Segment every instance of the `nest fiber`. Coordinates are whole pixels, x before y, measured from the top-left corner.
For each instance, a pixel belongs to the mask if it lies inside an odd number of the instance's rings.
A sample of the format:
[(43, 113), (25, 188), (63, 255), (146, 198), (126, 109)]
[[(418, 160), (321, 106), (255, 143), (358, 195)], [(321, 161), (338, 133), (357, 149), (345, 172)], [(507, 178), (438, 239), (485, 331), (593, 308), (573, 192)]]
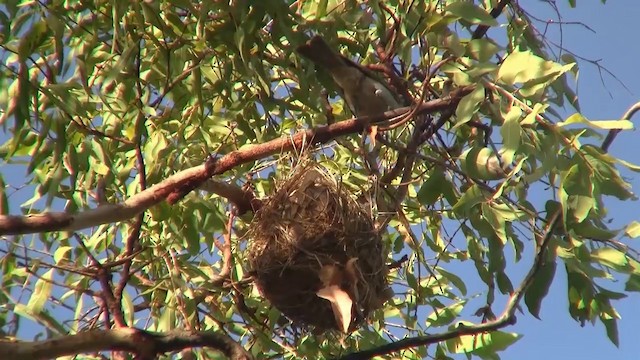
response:
[(314, 164), (307, 164), (294, 170), (292, 174), (263, 205), (256, 214), (251, 226), (248, 259), (254, 275), (255, 282), (262, 295), (298, 326), (311, 327), (318, 331), (338, 329), (329, 301), (317, 296), (316, 292), (323, 286), (319, 276), (320, 271), (325, 265), (344, 269), (349, 260), (355, 259), (359, 277), (355, 285), (356, 293), (350, 331), (362, 325), (373, 310), (380, 307), (387, 291), (385, 256), (380, 238), (374, 228), (372, 219), (352, 197), (344, 187), (337, 184), (334, 178)]

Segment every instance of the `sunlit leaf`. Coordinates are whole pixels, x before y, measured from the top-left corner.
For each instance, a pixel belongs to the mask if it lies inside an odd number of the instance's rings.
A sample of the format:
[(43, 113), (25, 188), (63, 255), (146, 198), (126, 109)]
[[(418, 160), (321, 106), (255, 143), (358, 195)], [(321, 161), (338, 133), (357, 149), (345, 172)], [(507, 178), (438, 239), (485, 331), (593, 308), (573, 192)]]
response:
[(570, 116), (563, 122), (560, 122), (556, 125), (561, 127), (573, 124), (579, 123), (586, 124), (590, 126), (598, 129), (607, 130), (617, 129), (618, 130), (628, 130), (633, 129), (633, 123), (628, 120), (597, 120), (595, 121), (586, 119), (583, 115), (577, 113)]
[(34, 314), (38, 314), (43, 311), (45, 305), (49, 299), (53, 286), (52, 280), (54, 270), (50, 269), (37, 278), (38, 279), (35, 284), (33, 292), (26, 306), (27, 309)]
[(593, 260), (598, 262), (606, 266), (619, 270), (623, 271), (629, 264), (627, 259), (627, 255), (620, 251), (616, 249), (608, 247), (603, 247), (595, 250), (591, 252), (591, 256)]
[(498, 79), (506, 84), (511, 85), (518, 83), (525, 83), (533, 81), (537, 84), (554, 79), (563, 73), (571, 69), (573, 64), (563, 66), (557, 63), (543, 59), (529, 51), (521, 52), (517, 51), (510, 54), (501, 65), (498, 74)]
[(634, 221), (633, 221), (626, 227), (625, 231), (625, 235), (626, 235), (631, 238), (637, 238), (640, 234), (640, 222)]
[(450, 305), (443, 308), (434, 310), (427, 318), (427, 326), (432, 326), (434, 327), (447, 325), (454, 321), (460, 313), (466, 304), (466, 301), (461, 301)]
[[(446, 341), (448, 350), (453, 353), (465, 353), (467, 354), (479, 351), (484, 354), (494, 353), (503, 350), (517, 341), (523, 336), (515, 333), (508, 333), (500, 331), (495, 331), (488, 333), (483, 333), (476, 335), (464, 335), (458, 338)], [(465, 326), (461, 322), (458, 326)]]
[(54, 252), (54, 256), (53, 256), (55, 263), (59, 264), (62, 260), (66, 259), (69, 252), (71, 252), (72, 248), (71, 246), (61, 246)]
[(505, 116), (505, 120), (503, 125), (501, 128), (501, 134), (504, 140), (503, 145), (504, 152), (502, 153), (503, 161), (507, 163), (512, 163), (515, 152), (519, 149), (521, 141), (521, 131), (520, 120), (522, 113), (521, 108), (513, 106)]

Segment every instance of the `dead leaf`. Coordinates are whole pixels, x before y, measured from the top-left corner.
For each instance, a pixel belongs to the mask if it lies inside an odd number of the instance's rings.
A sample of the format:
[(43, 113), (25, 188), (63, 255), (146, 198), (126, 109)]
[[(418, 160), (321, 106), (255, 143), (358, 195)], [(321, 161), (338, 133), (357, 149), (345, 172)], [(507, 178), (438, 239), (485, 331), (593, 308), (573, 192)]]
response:
[(336, 285), (330, 285), (332, 286), (324, 287), (317, 291), (316, 295), (319, 297), (330, 301), (334, 315), (336, 321), (344, 333), (348, 332), (352, 316), (352, 311), (353, 303), (349, 295), (338, 286)]

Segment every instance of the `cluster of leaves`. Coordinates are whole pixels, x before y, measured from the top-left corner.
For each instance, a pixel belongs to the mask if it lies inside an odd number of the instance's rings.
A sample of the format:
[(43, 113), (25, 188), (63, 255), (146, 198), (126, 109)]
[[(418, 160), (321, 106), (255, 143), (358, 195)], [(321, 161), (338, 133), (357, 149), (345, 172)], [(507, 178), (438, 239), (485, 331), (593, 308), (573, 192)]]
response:
[[(447, 124), (415, 151), (416, 161), (405, 171), (411, 181), (386, 177), (408, 150), (415, 127), (412, 122), (382, 136), (375, 170), (360, 149), (370, 146), (355, 135), (320, 149), (317, 156), (353, 190), (372, 194), (403, 185), (407, 189), (383, 238), (390, 250), (389, 261), (408, 258), (390, 273), (396, 295), (370, 325), (337, 343), (333, 335), (319, 336), (296, 331), (247, 284), (243, 253), (250, 214), (228, 227), (229, 201), (214, 194), (196, 191), (178, 203), (154, 206), (137, 219), (72, 233), (62, 232), (3, 238), (0, 303), (0, 330), (4, 335), (23, 336), (20, 325), (32, 320), (49, 334), (62, 335), (111, 324), (104, 298), (107, 288), (113, 288), (127, 325), (158, 331), (181, 328), (223, 331), (244, 344), (254, 355), (319, 358), (458, 327), (468, 303), (478, 302), (480, 322), (494, 319), (494, 299), (512, 295), (523, 277), (508, 273), (507, 265), (521, 260), (543, 245), (544, 230), (555, 211), (563, 214), (548, 243), (546, 258), (525, 295), (526, 307), (536, 317), (560, 263), (566, 268), (571, 316), (582, 323), (601, 320), (610, 339), (617, 344), (616, 312), (611, 301), (626, 296), (605, 287), (605, 281), (628, 276), (625, 291), (640, 290), (640, 264), (618, 237), (640, 235), (637, 223), (619, 232), (606, 228), (606, 196), (627, 200), (634, 196), (616, 167), (638, 168), (614, 158), (594, 144), (599, 130), (630, 128), (629, 121), (589, 121), (579, 113), (561, 121), (556, 110), (563, 106), (580, 107), (569, 81), (578, 68), (571, 55), (551, 60), (531, 18), (516, 4), (509, 4), (504, 28), (492, 38), (471, 36), (476, 27), (499, 25), (487, 8), (470, 1), (409, 2), (275, 1), (196, 2), (181, 0), (157, 2), (9, 2), (1, 8), (3, 65), (0, 71), (0, 121), (6, 133), (0, 152), (5, 164), (19, 164), (27, 179), (3, 171), (1, 182), (22, 188), (2, 187), (2, 214), (31, 214), (60, 209), (73, 213), (127, 199), (179, 170), (202, 163), (208, 153), (222, 154), (327, 123), (328, 118), (349, 119), (340, 99), (331, 102), (332, 114), (326, 113), (322, 90), (336, 87), (294, 54), (294, 49), (316, 31), (347, 55), (375, 65), (377, 44), (383, 39), (380, 54), (395, 54), (389, 65), (414, 99), (444, 97), (454, 88), (476, 85), (460, 102)], [(429, 348), (419, 347), (402, 353), (407, 359), (467, 353), (490, 357), (518, 339), (517, 333), (496, 332), (457, 337)], [(282, 154), (234, 168), (217, 179), (240, 187), (251, 184), (259, 197), (268, 196), (274, 187), (274, 174), (288, 168), (289, 155)], [(496, 177), (480, 159), (497, 158), (506, 171)], [(229, 265), (230, 282), (213, 281)], [(224, 262), (225, 244), (231, 246), (232, 262)], [(105, 284), (99, 274), (105, 270), (114, 274)], [(477, 271), (453, 271), (469, 263)], [(468, 288), (479, 277), (485, 288)], [(440, 114), (428, 114), (428, 120), (436, 124)]]

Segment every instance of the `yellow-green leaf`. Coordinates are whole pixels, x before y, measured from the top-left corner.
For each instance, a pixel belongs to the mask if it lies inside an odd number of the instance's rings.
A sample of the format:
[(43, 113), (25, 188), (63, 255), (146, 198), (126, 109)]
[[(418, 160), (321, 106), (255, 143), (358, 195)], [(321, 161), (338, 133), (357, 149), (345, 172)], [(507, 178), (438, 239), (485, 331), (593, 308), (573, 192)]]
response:
[(626, 254), (614, 248), (604, 247), (595, 250), (591, 252), (591, 259), (601, 264), (611, 268), (619, 270), (623, 269), (629, 265), (628, 259)]
[(579, 113), (575, 113), (567, 118), (564, 122), (560, 122), (556, 125), (562, 127), (569, 125), (579, 123), (586, 124), (594, 128), (605, 130), (610, 130), (614, 129), (621, 130), (630, 130), (634, 128), (632, 122), (628, 120), (589, 120)]
[(517, 106), (512, 106), (511, 108), (505, 116), (504, 123), (500, 130), (503, 140), (503, 147), (502, 160), (506, 163), (512, 163), (514, 156), (520, 145), (521, 141), (521, 132), (520, 119), (523, 111)]
[[(446, 343), (449, 351), (453, 353), (468, 353), (475, 352), (480, 350), (484, 353), (491, 353), (505, 349), (520, 339), (522, 335), (514, 333), (510, 333), (498, 331), (488, 333), (484, 333), (473, 335), (464, 335), (447, 341)], [(457, 325), (460, 326), (467, 326), (461, 322)]]
[(510, 54), (501, 65), (498, 74), (498, 79), (502, 82), (508, 85), (512, 85), (516, 83), (524, 83), (532, 81), (536, 83), (542, 83), (553, 79), (572, 68), (574, 64), (565, 65), (561, 65), (552, 61), (545, 60), (529, 51), (522, 52), (517, 51)]
[(52, 285), (53, 269), (51, 269), (46, 272), (36, 281), (33, 292), (26, 306), (33, 314), (37, 314), (42, 311), (49, 298), (52, 289)]
[(634, 221), (629, 224), (625, 230), (625, 235), (626, 235), (631, 238), (635, 238), (639, 236), (640, 236), (640, 223), (636, 221)]

